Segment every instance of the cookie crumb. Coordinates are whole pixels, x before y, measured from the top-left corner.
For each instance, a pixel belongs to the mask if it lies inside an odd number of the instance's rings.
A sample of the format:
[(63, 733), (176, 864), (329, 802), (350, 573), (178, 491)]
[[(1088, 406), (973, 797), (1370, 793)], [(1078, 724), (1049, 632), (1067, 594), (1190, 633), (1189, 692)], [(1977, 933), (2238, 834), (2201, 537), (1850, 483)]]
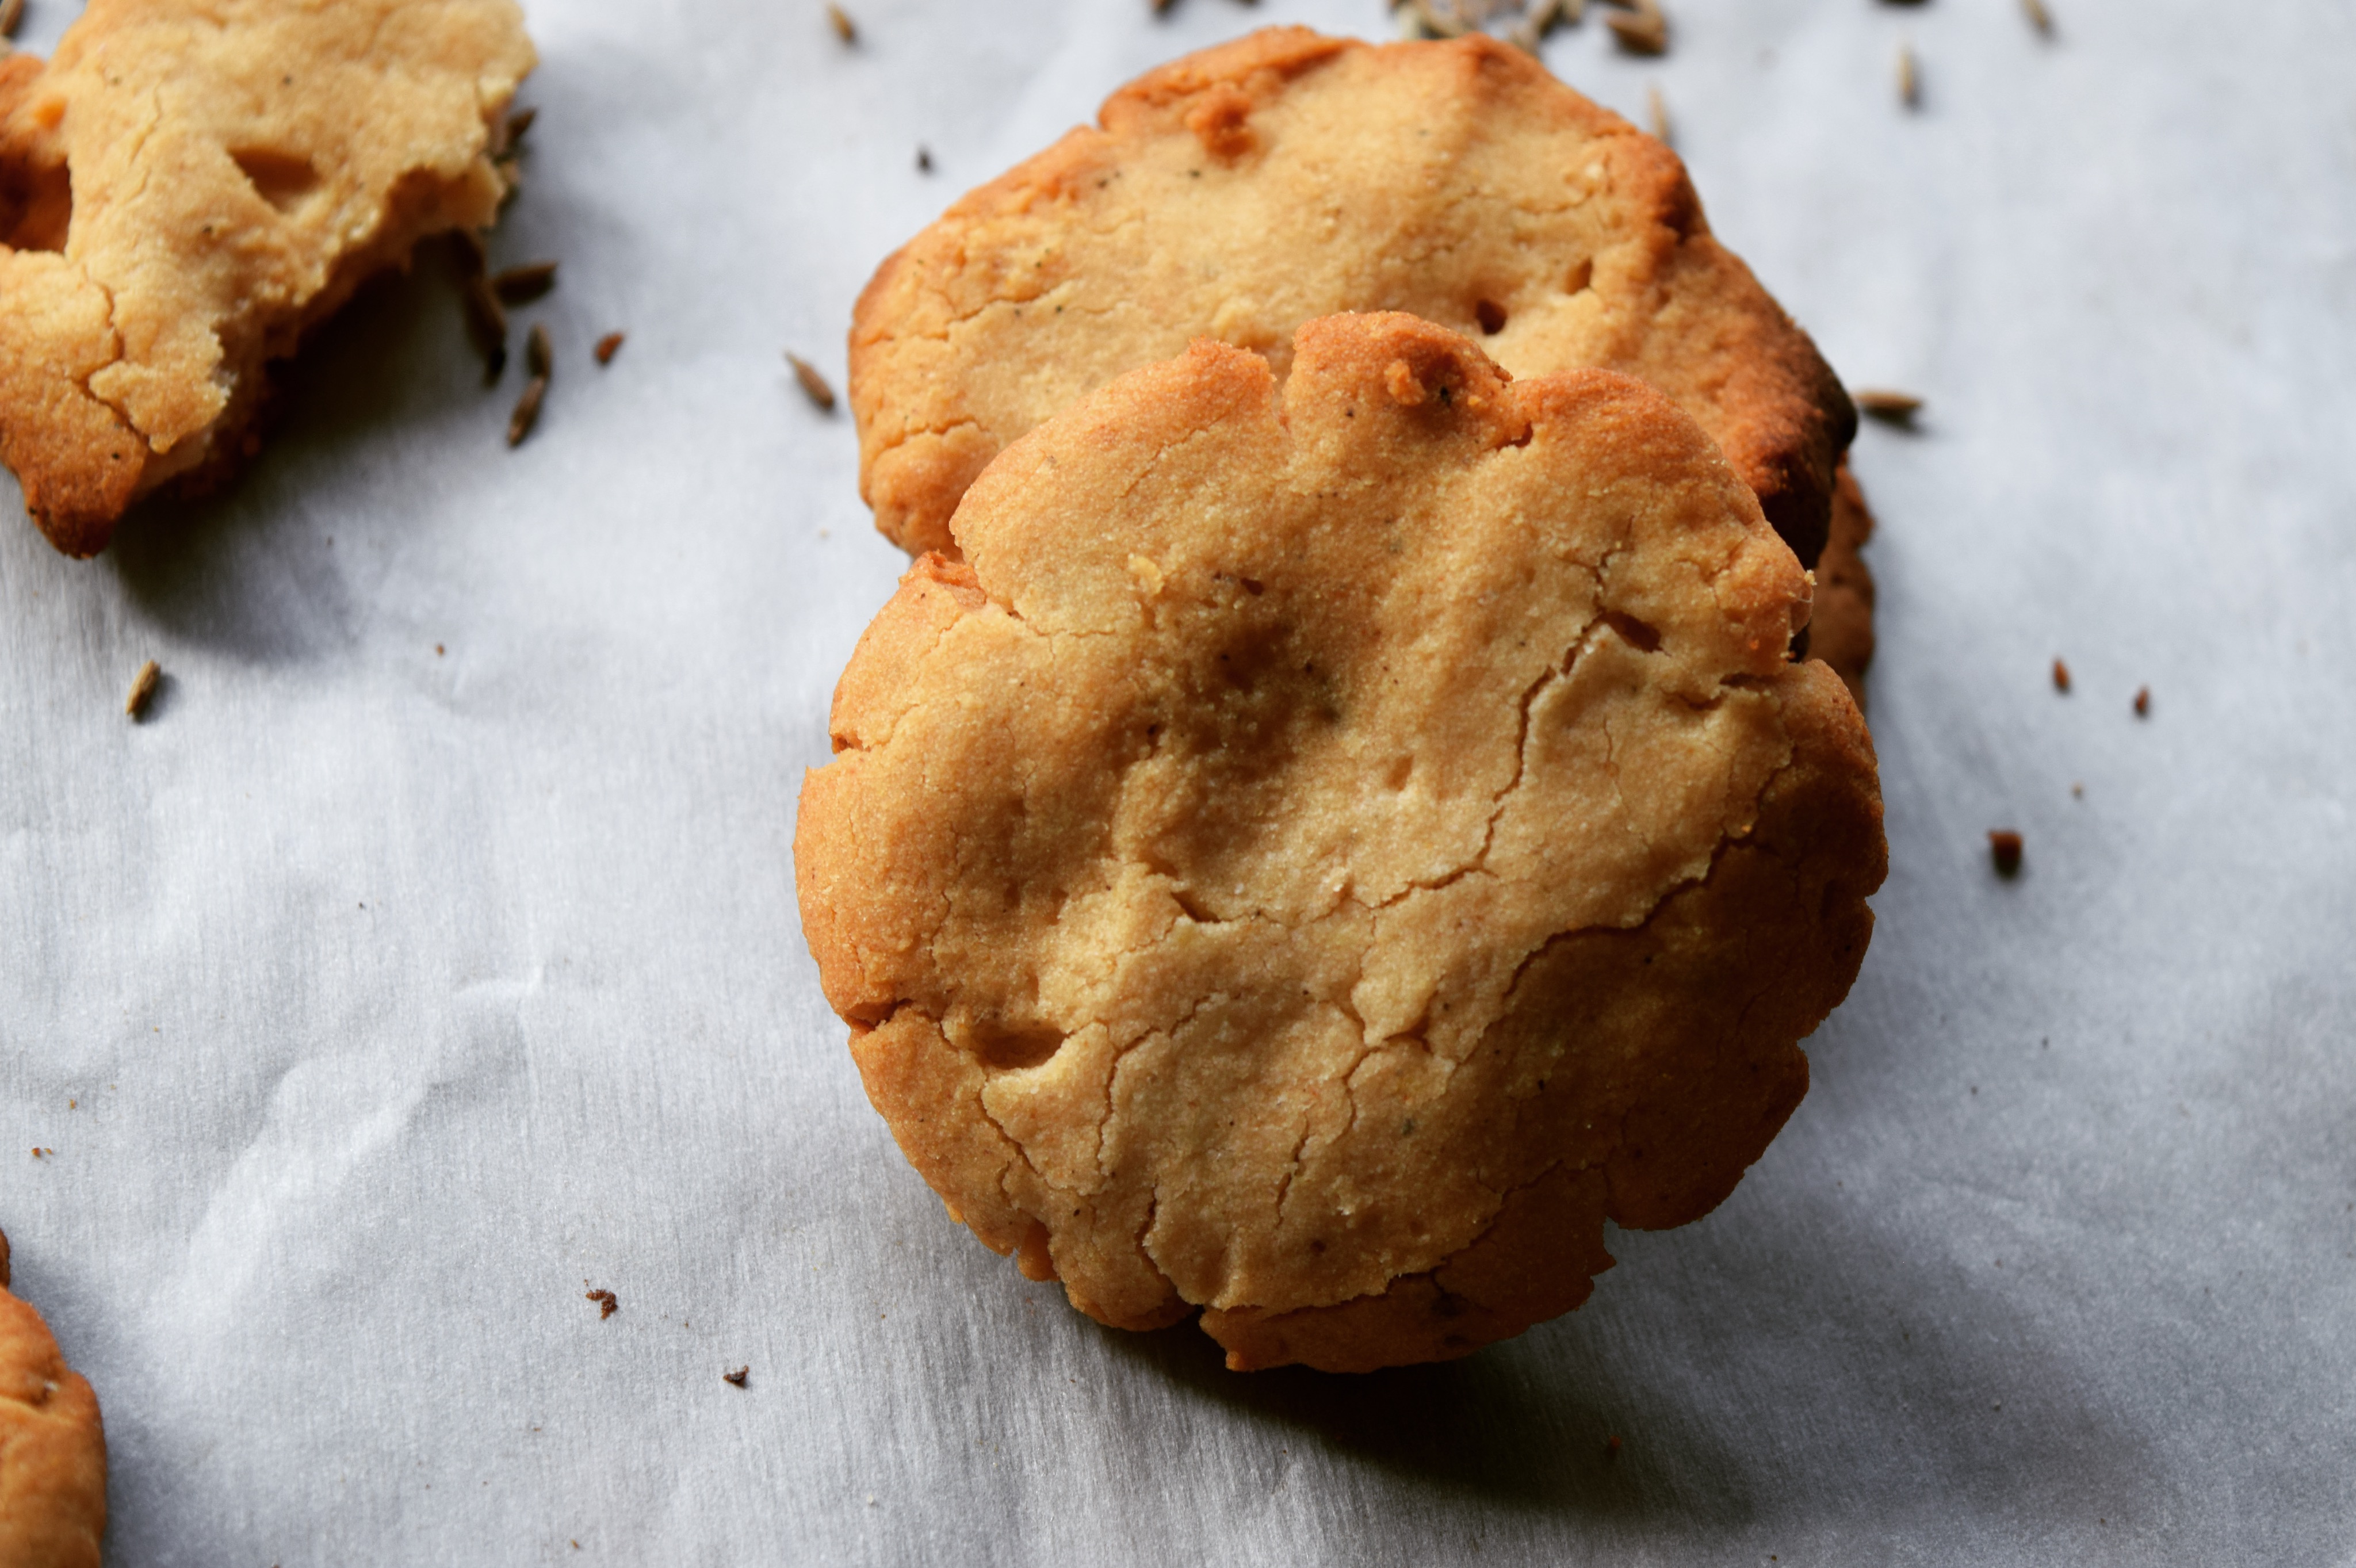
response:
[(552, 349), (543, 325), (535, 322), (528, 337), (526, 350), (526, 366), (529, 373), (535, 379), (547, 380), (552, 373)]
[(614, 1292), (607, 1289), (593, 1289), (585, 1294), (585, 1299), (598, 1304), (600, 1321), (609, 1318), (618, 1311), (618, 1301)]
[(1657, 85), (1647, 85), (1647, 98), (1651, 134), (1665, 145), (1673, 143), (1672, 126), (1665, 98)]
[(2150, 710), (2150, 691), (2147, 685), (2138, 689), (2133, 703), (2133, 711), (2138, 718), (2147, 717)]
[(2052, 662), (2051, 679), (2056, 692), (2068, 694), (2072, 688), (2071, 675), (2065, 661), (2057, 656)]
[(135, 722), (142, 719), (159, 683), (161, 671), (157, 661), (151, 660), (145, 662), (136, 673), (126, 698), (123, 712)]
[(626, 336), (624, 332), (616, 330), (608, 333), (599, 338), (594, 348), (594, 356), (598, 365), (602, 367), (609, 364), (625, 342)]
[(536, 424), (548, 383), (546, 376), (535, 376), (526, 385), (512, 412), (507, 433), (507, 445), (511, 448), (518, 446), (528, 437)]
[(1897, 56), (1896, 68), (1898, 94), (1902, 104), (1910, 110), (1920, 106), (1920, 79), (1916, 59), (1909, 44), (1901, 43)]
[(1990, 830), (1988, 835), (1991, 856), (1995, 869), (2000, 876), (2010, 877), (2017, 875), (2022, 861), (2023, 841), (2021, 833), (2014, 830)]
[(1604, 18), (1619, 45), (1630, 53), (1651, 56), (1665, 54), (1668, 44), (1667, 20), (1655, 0), (1635, 0), (1632, 14), (1614, 14)]
[(813, 364), (788, 351), (785, 356), (793, 370), (801, 389), (814, 405), (823, 412), (831, 412), (835, 407), (836, 396), (832, 388)]
[(740, 1389), (746, 1388), (749, 1372), (749, 1364), (723, 1373), (723, 1380)]
[(919, 172), (930, 174), (933, 170), (933, 161), (928, 148), (919, 144), (916, 156), (916, 166)]
[(825, 7), (829, 21), (839, 40), (845, 46), (856, 45), (858, 37), (856, 25), (840, 5), (829, 4)]
[(555, 285), (558, 264), (554, 260), (507, 268), (490, 278), (491, 287), (502, 304), (511, 306), (528, 304), (547, 295)]
[(437, 642), (434, 646), (434, 650), (437, 657), (444, 656), (445, 651), (444, 645)]
[(2053, 30), (2053, 22), (2050, 12), (2042, 0), (2022, 0), (2022, 8), (2031, 26), (2041, 35), (2050, 37)]
[(1911, 424), (1915, 415), (1923, 407), (1923, 399), (1911, 393), (1887, 389), (1866, 389), (1853, 392), (1853, 400), (1859, 411), (1869, 416), (1886, 423), (1901, 425)]

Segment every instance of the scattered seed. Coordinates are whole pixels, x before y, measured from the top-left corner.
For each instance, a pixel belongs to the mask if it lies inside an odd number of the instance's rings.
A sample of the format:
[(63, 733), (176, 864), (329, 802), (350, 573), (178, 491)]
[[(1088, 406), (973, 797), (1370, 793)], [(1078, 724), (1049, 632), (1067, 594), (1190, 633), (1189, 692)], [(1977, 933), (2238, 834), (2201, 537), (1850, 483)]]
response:
[(2150, 710), (2150, 689), (2147, 686), (2138, 689), (2134, 700), (2133, 708), (2136, 717), (2147, 717)]
[(746, 1388), (749, 1373), (749, 1365), (723, 1373), (723, 1380), (740, 1389)]
[(507, 359), (508, 322), (506, 313), (487, 276), (477, 274), (467, 278), (463, 295), (468, 332), (487, 362), (487, 382), (495, 382), (503, 371)]
[(507, 434), (507, 443), (511, 448), (519, 446), (530, 433), (536, 423), (548, 384), (546, 376), (536, 376), (528, 381), (512, 412)]
[(598, 339), (593, 350), (595, 360), (602, 367), (609, 364), (624, 343), (626, 336), (624, 332), (616, 330), (606, 334)]
[(1910, 109), (1920, 105), (1920, 81), (1916, 59), (1910, 46), (1901, 43), (1897, 55), (1897, 87), (1901, 102)]
[(552, 375), (552, 349), (543, 325), (535, 322), (528, 335), (525, 360), (528, 373), (534, 379), (545, 381)]
[(835, 392), (816, 367), (798, 356), (788, 352), (786, 356), (802, 390), (811, 402), (821, 411), (831, 412), (836, 404)]
[(846, 46), (855, 45), (858, 36), (856, 25), (840, 5), (827, 4), (826, 10), (829, 21), (840, 41)]
[(1647, 100), (1652, 135), (1665, 144), (1672, 142), (1672, 126), (1665, 98), (1657, 85), (1647, 85)]
[(1992, 830), (1987, 833), (1994, 867), (1999, 875), (2008, 877), (2017, 875), (2022, 860), (2023, 842), (2021, 833), (2013, 830)]
[(1852, 393), (1853, 400), (1859, 410), (1868, 415), (1890, 424), (1908, 424), (1923, 405), (1923, 399), (1912, 394), (1886, 389), (1866, 389)]
[(441, 643), (434, 644), (434, 650), (437, 657), (444, 656), (445, 652), (445, 649), (444, 645)]
[(930, 173), (933, 169), (933, 160), (928, 149), (921, 145), (916, 148), (916, 166), (920, 172)]
[(534, 106), (520, 110), (510, 116), (506, 124), (506, 137), (508, 145), (511, 146), (520, 140), (531, 127), (536, 120), (538, 109)]
[(2066, 693), (2070, 692), (2072, 683), (2070, 671), (2064, 660), (2057, 657), (2052, 663), (2052, 682), (2057, 692)]
[(126, 699), (123, 712), (135, 721), (141, 720), (160, 682), (160, 668), (156, 661), (149, 660), (136, 672)]
[(2053, 30), (2053, 22), (2050, 11), (2042, 0), (2022, 0), (2022, 7), (2030, 24), (2041, 35), (2051, 36)]
[(0, 0), (0, 38), (13, 38), (21, 20), (24, 7), (24, 0)]
[(618, 1302), (615, 1293), (606, 1289), (595, 1289), (585, 1293), (585, 1298), (599, 1305), (601, 1321), (613, 1316), (618, 1309)]
[(492, 288), (502, 304), (511, 306), (528, 304), (547, 295), (555, 285), (558, 265), (553, 260), (504, 269), (490, 279)]
[(1614, 13), (1604, 19), (1622, 48), (1633, 54), (1655, 56), (1665, 53), (1668, 46), (1667, 20), (1655, 0), (1637, 0), (1631, 14)]

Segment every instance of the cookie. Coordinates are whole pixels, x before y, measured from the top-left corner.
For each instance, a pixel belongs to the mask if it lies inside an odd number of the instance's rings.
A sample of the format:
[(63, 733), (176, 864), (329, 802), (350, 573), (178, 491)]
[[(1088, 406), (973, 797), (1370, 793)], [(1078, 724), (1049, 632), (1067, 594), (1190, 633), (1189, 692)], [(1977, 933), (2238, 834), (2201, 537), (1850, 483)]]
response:
[(286, 356), (370, 274), (403, 263), (421, 236), (492, 221), (508, 184), (498, 166), (506, 105), (535, 59), (512, 0), (92, 0), (47, 65), (27, 55), (0, 60), (0, 457), (18, 475), (31, 516), (60, 551), (85, 556), (103, 549), (127, 506), (162, 485), (214, 482), (251, 454), (268, 361)]
[(1875, 583), (1860, 552), (1874, 533), (1876, 523), (1846, 459), (1837, 469), (1827, 543), (1815, 569), (1816, 585), (1809, 643), (1810, 657), (1821, 659), (1839, 673), (1862, 710), (1866, 702), (1864, 682), (1876, 648), (1874, 623)]
[(1087, 127), (963, 199), (880, 269), (858, 302), (851, 342), (851, 401), (862, 444), (862, 486), (882, 532), (910, 551), (957, 552), (949, 520), (965, 489), (1002, 447), (1087, 391), (1205, 335), (1264, 354), (1282, 376), (1299, 324), (1341, 311), (1404, 310), (1477, 338), (1493, 360), (1519, 377), (1589, 366), (1633, 374), (1666, 392), (1718, 442), (1804, 564), (1814, 565), (1825, 538), (1836, 462), (1855, 431), (1855, 410), (1811, 342), (1709, 230), (1682, 165), (1667, 147), (1560, 83), (1531, 57), (1483, 36), (1379, 47), (1280, 27), (1168, 64), (1115, 92)]
[(11, 1568), (98, 1568), (106, 1516), (104, 1439), (98, 1403), (88, 1381), (67, 1367), (45, 1322), (35, 1309), (9, 1293), (6, 1239), (0, 1235), (0, 1562)]
[(1809, 580), (1704, 430), (1646, 384), (1592, 369), (1511, 381), (1468, 339), (1406, 314), (1316, 319), (1287, 344), (1287, 377), (1258, 353), (1209, 340), (1113, 381), (1012, 444), (972, 486), (957, 518), (963, 561), (923, 555), (862, 639), (833, 700), (833, 758), (804, 781), (794, 862), (806, 933), (872, 1101), (954, 1217), (1105, 1324), (1147, 1329), (1199, 1311), (1233, 1366), (1362, 1369), (1460, 1355), (1578, 1305), (1603, 1266), (1602, 1224), (1671, 1227), (1708, 1212), (1758, 1156), (1805, 1090), (1801, 1038), (1842, 998), (1864, 953), (1885, 858), (1870, 740), (1837, 677), (1785, 651), (1809, 608)]

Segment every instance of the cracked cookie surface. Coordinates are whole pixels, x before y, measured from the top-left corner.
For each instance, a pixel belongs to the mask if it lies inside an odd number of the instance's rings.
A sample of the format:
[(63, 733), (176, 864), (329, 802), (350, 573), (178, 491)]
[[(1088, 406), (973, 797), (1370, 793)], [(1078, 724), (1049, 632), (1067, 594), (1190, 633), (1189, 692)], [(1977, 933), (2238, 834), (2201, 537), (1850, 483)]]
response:
[(1824, 544), (1836, 461), (1855, 431), (1855, 411), (1810, 341), (1708, 229), (1682, 165), (1667, 147), (1563, 85), (1526, 55), (1485, 37), (1376, 47), (1282, 27), (1173, 62), (1112, 94), (1099, 120), (967, 197), (880, 268), (858, 304), (851, 343), (851, 397), (862, 443), (862, 487), (882, 532), (909, 550), (955, 552), (948, 523), (966, 487), (1002, 446), (1090, 389), (1205, 335), (1258, 351), (1284, 371), (1293, 331), (1302, 321), (1343, 311), (1404, 310), (1471, 336), (1517, 377), (1595, 366), (1647, 380), (1702, 424), (1807, 566)]
[(9, 1293), (6, 1239), (0, 1235), (0, 1563), (14, 1568), (98, 1568), (106, 1518), (105, 1447), (98, 1402), (87, 1380), (68, 1368), (46, 1323), (35, 1309)]
[(534, 57), (512, 0), (93, 0), (47, 65), (27, 55), (0, 59), (0, 456), (19, 477), (32, 517), (61, 551), (83, 556), (102, 550), (126, 507), (161, 484), (216, 479), (250, 453), (250, 425), (265, 394), (264, 370), (373, 273), (403, 261), (422, 236), (492, 221), (507, 184), (492, 158), (503, 149), (504, 111)]
[(1837, 676), (1785, 654), (1808, 609), (1808, 579), (1705, 433), (1655, 391), (1607, 371), (1509, 381), (1469, 340), (1408, 315), (1361, 315), (1302, 326), (1283, 382), (1259, 355), (1212, 342), (1119, 379), (1012, 446), (972, 488), (957, 519), (965, 561), (922, 556), (862, 639), (834, 698), (835, 758), (805, 779), (795, 858), (805, 929), (872, 1100), (951, 1213), (1107, 1324), (1154, 1327), (1196, 1310), (1238, 1369), (1298, 1361), (1344, 1370), (1458, 1355), (1579, 1305), (1605, 1257), (1601, 1224), (1682, 1224), (1730, 1192), (1805, 1090), (1802, 1038), (1844, 994), (1863, 955), (1884, 860), (1870, 742)]

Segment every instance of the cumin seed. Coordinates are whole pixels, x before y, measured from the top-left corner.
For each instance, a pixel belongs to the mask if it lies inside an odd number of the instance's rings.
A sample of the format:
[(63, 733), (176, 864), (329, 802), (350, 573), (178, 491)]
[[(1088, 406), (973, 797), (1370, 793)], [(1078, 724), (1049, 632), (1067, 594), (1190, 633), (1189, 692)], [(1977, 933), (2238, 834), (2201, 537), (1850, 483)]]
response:
[(921, 145), (916, 148), (916, 166), (919, 172), (929, 174), (933, 171), (933, 160), (927, 147)]
[(609, 364), (625, 341), (625, 333), (617, 330), (606, 334), (598, 339), (593, 350), (597, 364), (602, 367)]
[(13, 38), (22, 17), (24, 7), (24, 0), (0, 0), (0, 38)]
[(155, 660), (145, 661), (135, 675), (124, 704), (124, 713), (135, 722), (142, 720), (160, 682), (160, 667)]
[(1639, 0), (1633, 14), (1613, 14), (1604, 19), (1622, 48), (1632, 53), (1655, 57), (1666, 52), (1668, 41), (1667, 19), (1655, 0)]
[(2057, 692), (2066, 693), (2072, 690), (2072, 680), (2070, 671), (2064, 660), (2057, 657), (2053, 661), (2051, 673), (2052, 682)]
[(551, 292), (555, 285), (558, 265), (553, 260), (508, 268), (494, 275), (490, 283), (498, 298), (504, 305), (518, 306), (532, 302)]
[(535, 322), (527, 338), (525, 360), (528, 373), (535, 379), (545, 380), (552, 374), (552, 352), (551, 343), (543, 325)]
[(1672, 125), (1664, 96), (1657, 85), (1647, 85), (1647, 99), (1652, 134), (1665, 145), (1672, 142)]
[(546, 376), (535, 376), (526, 385), (512, 412), (507, 434), (507, 444), (511, 448), (519, 446), (530, 433), (536, 424), (548, 384)]
[(2133, 711), (2138, 718), (2147, 717), (2150, 712), (2151, 695), (2148, 685), (2138, 689), (2134, 699)]
[(1997, 872), (2001, 876), (2009, 878), (2019, 873), (2023, 854), (2023, 837), (2019, 832), (2013, 830), (1991, 830), (1988, 833), (1991, 859)]
[(840, 5), (829, 3), (825, 7), (830, 23), (839, 40), (845, 46), (856, 45), (858, 36), (856, 25)]
[(487, 278), (478, 273), (467, 279), (463, 294), (468, 332), (487, 361), (488, 381), (496, 381), (504, 370), (507, 355), (508, 322), (506, 313)]
[(2023, 10), (2033, 27), (2042, 35), (2051, 36), (2053, 30), (2053, 22), (2050, 12), (2042, 0), (2022, 0)]
[(1869, 416), (1888, 423), (1902, 424), (1909, 424), (1924, 404), (1922, 398), (1903, 392), (1883, 389), (1866, 389), (1852, 392), (1853, 401), (1860, 411)]
[(1896, 71), (1898, 94), (1902, 104), (1911, 109), (1920, 105), (1920, 83), (1916, 59), (1910, 46), (1901, 43), (1897, 56)]
[(835, 406), (836, 395), (830, 385), (813, 364), (788, 351), (786, 357), (794, 372), (801, 389), (814, 405), (823, 412), (831, 412)]

